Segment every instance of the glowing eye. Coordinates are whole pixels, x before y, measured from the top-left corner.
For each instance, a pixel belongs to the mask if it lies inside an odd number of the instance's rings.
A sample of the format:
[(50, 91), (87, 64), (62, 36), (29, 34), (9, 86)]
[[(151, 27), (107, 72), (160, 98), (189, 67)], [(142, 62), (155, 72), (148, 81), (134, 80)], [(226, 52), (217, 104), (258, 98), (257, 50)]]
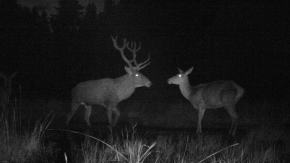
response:
[(178, 77), (182, 77), (181, 73), (180, 75), (179, 73)]
[(140, 76), (138, 75), (140, 74), (135, 74), (136, 77)]

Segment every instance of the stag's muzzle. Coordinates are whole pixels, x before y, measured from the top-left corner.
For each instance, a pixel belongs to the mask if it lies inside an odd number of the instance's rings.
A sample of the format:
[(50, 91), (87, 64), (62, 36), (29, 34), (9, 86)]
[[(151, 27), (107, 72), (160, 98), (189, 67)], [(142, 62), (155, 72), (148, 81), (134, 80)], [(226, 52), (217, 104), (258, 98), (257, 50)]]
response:
[(149, 82), (146, 84), (146, 87), (150, 87), (152, 84), (153, 83)]

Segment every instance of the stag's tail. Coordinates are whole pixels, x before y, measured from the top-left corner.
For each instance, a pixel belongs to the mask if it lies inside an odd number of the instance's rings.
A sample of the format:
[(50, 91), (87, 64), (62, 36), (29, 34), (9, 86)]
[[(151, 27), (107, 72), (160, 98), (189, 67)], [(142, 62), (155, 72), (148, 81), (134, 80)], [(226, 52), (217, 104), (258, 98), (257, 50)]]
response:
[(236, 82), (231, 81), (231, 82), (233, 85), (237, 90), (237, 94), (235, 98), (235, 102), (237, 103), (240, 99), (241, 97), (242, 99), (242, 95), (243, 96), (245, 91), (242, 87), (235, 83)]

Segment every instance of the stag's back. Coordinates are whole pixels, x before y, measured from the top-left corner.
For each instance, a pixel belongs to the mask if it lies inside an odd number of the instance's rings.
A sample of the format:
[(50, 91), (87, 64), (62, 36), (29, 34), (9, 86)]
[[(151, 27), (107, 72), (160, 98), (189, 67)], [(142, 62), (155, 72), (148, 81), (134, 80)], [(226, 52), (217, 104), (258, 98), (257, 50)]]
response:
[(72, 91), (72, 98), (73, 102), (81, 103), (82, 102), (91, 105), (99, 104), (104, 106), (107, 100), (118, 102), (119, 101), (114, 84), (114, 80), (113, 79), (105, 78), (107, 79), (97, 80), (93, 80), (82, 82), (75, 86)]

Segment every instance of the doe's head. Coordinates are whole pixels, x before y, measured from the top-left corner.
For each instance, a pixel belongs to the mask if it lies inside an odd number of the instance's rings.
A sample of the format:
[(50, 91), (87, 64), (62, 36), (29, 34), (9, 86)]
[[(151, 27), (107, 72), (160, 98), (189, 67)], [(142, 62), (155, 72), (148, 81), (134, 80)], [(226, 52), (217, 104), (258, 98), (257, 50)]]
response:
[(187, 79), (188, 81), (188, 74), (190, 74), (192, 72), (193, 68), (192, 66), (190, 69), (189, 69), (185, 72), (184, 72), (179, 68), (177, 68), (179, 72), (178, 74), (168, 79), (168, 84), (174, 84), (178, 85), (186, 81)]

